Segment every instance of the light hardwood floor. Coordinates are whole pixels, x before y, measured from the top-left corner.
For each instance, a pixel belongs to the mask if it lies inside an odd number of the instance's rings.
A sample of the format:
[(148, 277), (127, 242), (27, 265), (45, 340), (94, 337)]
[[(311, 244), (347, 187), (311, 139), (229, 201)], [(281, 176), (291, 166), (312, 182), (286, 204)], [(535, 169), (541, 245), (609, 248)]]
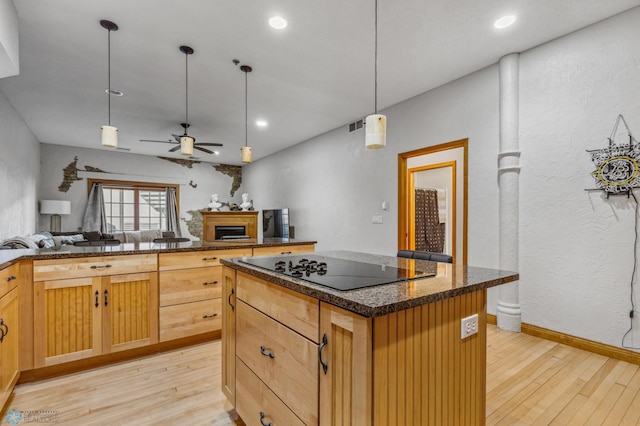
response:
[[(233, 425), (233, 411), (220, 390), (220, 342), (216, 341), (137, 360), (45, 381), (19, 385), (8, 408), (19, 410), (56, 411), (61, 424), (76, 425)], [(638, 366), (523, 334), (504, 332), (491, 325), (488, 329), (487, 404), (487, 425), (579, 425), (583, 424), (630, 425), (640, 424), (640, 372)]]

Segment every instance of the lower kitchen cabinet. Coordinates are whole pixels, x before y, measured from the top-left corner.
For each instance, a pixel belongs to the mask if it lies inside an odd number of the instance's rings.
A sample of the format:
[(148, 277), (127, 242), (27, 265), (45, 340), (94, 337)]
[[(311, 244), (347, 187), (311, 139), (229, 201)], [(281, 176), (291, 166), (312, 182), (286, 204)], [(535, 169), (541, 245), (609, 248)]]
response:
[(158, 284), (156, 271), (132, 274), (112, 275), (43, 281), (35, 281), (34, 286), (34, 366), (37, 368), (148, 345), (158, 343)]
[(19, 347), (18, 334), (18, 303), (19, 287), (15, 287), (3, 295), (4, 294), (0, 294), (0, 412), (11, 394), (19, 375), (19, 364), (18, 353)]

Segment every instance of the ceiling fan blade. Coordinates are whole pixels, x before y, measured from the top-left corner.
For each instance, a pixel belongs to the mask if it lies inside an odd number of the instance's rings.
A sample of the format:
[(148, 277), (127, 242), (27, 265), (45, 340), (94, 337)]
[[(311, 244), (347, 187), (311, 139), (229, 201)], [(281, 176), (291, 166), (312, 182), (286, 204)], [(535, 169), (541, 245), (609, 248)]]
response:
[(209, 154), (213, 154), (213, 151), (209, 150), (205, 148), (199, 147), (201, 146), (194, 145), (194, 149), (197, 149), (201, 151), (205, 152)]
[(220, 147), (224, 145), (220, 143), (213, 143), (201, 142), (197, 142), (196, 145), (205, 146), (218, 146)]
[(176, 144), (176, 142), (170, 141), (151, 140), (150, 140), (140, 140), (138, 141), (144, 142), (148, 142), (163, 143)]
[(169, 152), (174, 152), (180, 149), (181, 147), (181, 145), (176, 145), (176, 146), (170, 149)]

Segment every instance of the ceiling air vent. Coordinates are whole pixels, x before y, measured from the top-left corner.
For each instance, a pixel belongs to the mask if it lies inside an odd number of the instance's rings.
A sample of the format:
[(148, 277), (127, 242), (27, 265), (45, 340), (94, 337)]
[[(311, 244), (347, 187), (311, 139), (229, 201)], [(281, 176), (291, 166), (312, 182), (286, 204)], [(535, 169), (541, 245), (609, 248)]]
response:
[(359, 130), (363, 128), (363, 119), (359, 119), (361, 120), (358, 120), (349, 124), (349, 132), (353, 132)]

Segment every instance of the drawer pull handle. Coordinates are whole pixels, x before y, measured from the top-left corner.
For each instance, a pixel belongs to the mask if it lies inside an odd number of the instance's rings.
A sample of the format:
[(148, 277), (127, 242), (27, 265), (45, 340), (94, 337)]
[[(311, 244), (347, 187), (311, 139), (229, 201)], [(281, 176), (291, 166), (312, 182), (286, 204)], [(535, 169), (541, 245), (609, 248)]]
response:
[(203, 282), (202, 284), (206, 286), (207, 285), (213, 285), (218, 283), (218, 281), (214, 281), (210, 282)]
[(99, 305), (99, 293), (96, 289), (95, 294), (95, 307), (97, 308)]
[(3, 340), (4, 338), (8, 333), (8, 329), (9, 331), (8, 325), (4, 323), (3, 319), (0, 318), (0, 344)]
[(214, 314), (207, 315), (203, 315), (202, 317), (203, 319), (207, 319), (212, 318), (218, 315), (217, 313), (212, 313)]
[(235, 292), (234, 287), (233, 289), (232, 287), (231, 292), (228, 297), (228, 302), (231, 307), (232, 311), (236, 310), (235, 309), (235, 305), (231, 302), (231, 299)]
[(205, 261), (216, 260), (219, 258), (215, 257), (205, 257), (201, 259), (203, 260), (201, 261)]
[(328, 340), (327, 335), (325, 332), (322, 339), (322, 343), (319, 347), (319, 361), (322, 367), (323, 371), (326, 376), (328, 368), (328, 363), (323, 361), (322, 358), (322, 354), (324, 347), (328, 344)]
[(93, 265), (92, 264), (91, 269), (104, 269), (112, 267), (112, 265), (111, 264), (108, 264), (104, 265)]
[(107, 306), (108, 306), (108, 291), (106, 290), (104, 290), (104, 305)]
[(9, 276), (7, 279), (8, 283), (9, 282), (16, 279), (16, 277), (14, 276)]
[(292, 254), (292, 252), (290, 251), (284, 251), (279, 254), (285, 255), (283, 254)]
[(265, 414), (264, 412), (260, 412), (260, 421), (263, 426), (272, 426), (272, 423), (266, 423), (264, 422)]
[(261, 354), (264, 356), (270, 357), (268, 358), (274, 359), (275, 357), (276, 356), (272, 353), (274, 352), (266, 352), (266, 347), (264, 346), (260, 346)]

